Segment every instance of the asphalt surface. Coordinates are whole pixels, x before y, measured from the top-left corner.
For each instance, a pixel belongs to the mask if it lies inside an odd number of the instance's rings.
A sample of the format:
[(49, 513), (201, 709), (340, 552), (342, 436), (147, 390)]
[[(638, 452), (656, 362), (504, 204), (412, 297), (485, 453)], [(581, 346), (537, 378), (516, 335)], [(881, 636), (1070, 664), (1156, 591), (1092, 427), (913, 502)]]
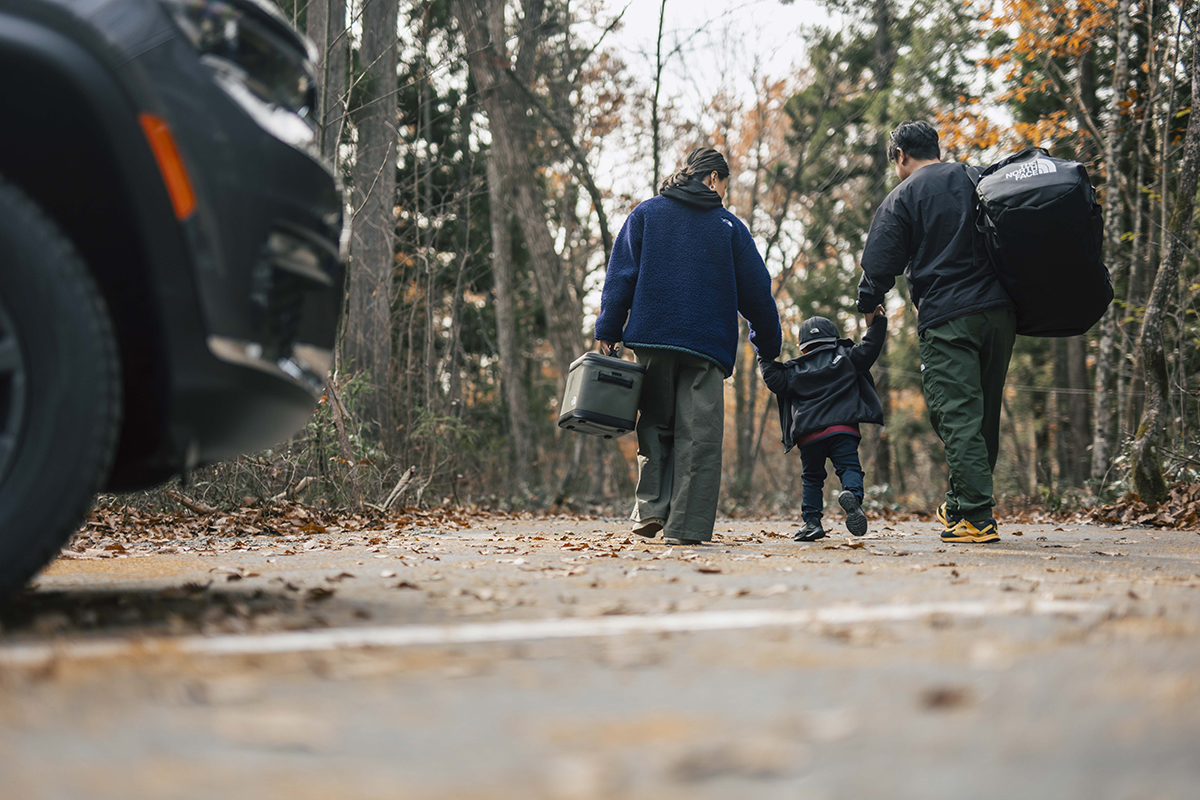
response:
[(1003, 526), (997, 545), (943, 545), (930, 523), (873, 523), (869, 536), (796, 544), (786, 522), (721, 521), (711, 547), (672, 548), (629, 535), (625, 523), (585, 519), (474, 519), (464, 524), (239, 539), (156, 548), (89, 549), (60, 558), (25, 594), (0, 608), (0, 798), (439, 798), (1170, 798), (1200, 798), (1200, 538), (1196, 533), (1049, 524)]

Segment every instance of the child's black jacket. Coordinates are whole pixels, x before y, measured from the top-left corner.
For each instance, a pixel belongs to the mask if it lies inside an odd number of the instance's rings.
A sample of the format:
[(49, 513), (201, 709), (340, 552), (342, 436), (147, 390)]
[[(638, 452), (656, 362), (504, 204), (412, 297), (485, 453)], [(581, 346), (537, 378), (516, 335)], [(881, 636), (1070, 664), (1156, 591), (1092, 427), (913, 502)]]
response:
[(777, 397), (785, 452), (789, 451), (804, 434), (831, 426), (858, 423), (884, 424), (882, 407), (869, 370), (881, 353), (886, 335), (886, 319), (881, 315), (874, 320), (859, 345), (848, 339), (840, 339), (819, 345), (809, 352), (787, 362), (759, 360), (764, 382)]

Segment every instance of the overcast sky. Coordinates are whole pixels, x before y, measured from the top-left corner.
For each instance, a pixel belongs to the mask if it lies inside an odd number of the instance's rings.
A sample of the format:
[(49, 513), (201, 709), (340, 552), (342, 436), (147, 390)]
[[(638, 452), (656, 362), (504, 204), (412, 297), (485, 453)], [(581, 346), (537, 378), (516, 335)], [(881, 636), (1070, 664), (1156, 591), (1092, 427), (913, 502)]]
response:
[[(664, 78), (664, 93), (686, 103), (701, 102), (696, 86), (710, 87), (719, 82), (723, 62), (728, 73), (741, 76), (731, 88), (748, 95), (752, 93), (749, 75), (756, 58), (764, 75), (779, 78), (789, 74), (802, 55), (798, 33), (803, 26), (834, 25), (832, 19), (817, 0), (799, 0), (786, 6), (777, 0), (667, 0), (666, 9), (664, 51), (683, 41), (681, 53), (669, 60)], [(658, 28), (660, 3), (655, 0), (606, 0), (610, 15), (625, 9), (622, 29), (612, 34), (612, 48), (623, 54), (632, 70), (648, 81), (652, 79), (656, 33)], [(729, 60), (737, 58), (739, 69), (730, 69)]]

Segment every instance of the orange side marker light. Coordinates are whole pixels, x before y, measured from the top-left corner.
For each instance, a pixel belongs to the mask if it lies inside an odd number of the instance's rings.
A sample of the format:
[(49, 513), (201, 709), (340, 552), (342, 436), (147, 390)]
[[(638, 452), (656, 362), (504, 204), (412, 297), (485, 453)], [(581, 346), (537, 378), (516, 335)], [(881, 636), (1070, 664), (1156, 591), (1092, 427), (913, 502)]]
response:
[(148, 113), (141, 113), (139, 119), (155, 157), (171, 199), (177, 219), (182, 221), (193, 213), (196, 203), (195, 194), (167, 123), (159, 117)]

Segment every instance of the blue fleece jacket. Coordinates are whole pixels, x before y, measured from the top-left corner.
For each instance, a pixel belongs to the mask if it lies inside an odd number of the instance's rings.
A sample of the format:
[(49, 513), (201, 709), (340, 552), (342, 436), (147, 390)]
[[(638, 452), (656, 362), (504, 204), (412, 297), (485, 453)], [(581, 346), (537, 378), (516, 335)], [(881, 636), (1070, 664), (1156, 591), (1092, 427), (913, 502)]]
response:
[(777, 308), (772, 297), (770, 276), (747, 228), (736, 216), (723, 208), (702, 210), (662, 195), (639, 204), (625, 222), (613, 248), (606, 275), (595, 332), (598, 340), (623, 342), (629, 347), (675, 349), (696, 354), (718, 363), (728, 377), (733, 371), (738, 341), (738, 313), (748, 320), (751, 330), (750, 339), (760, 357), (774, 360), (780, 352), (782, 336)]

